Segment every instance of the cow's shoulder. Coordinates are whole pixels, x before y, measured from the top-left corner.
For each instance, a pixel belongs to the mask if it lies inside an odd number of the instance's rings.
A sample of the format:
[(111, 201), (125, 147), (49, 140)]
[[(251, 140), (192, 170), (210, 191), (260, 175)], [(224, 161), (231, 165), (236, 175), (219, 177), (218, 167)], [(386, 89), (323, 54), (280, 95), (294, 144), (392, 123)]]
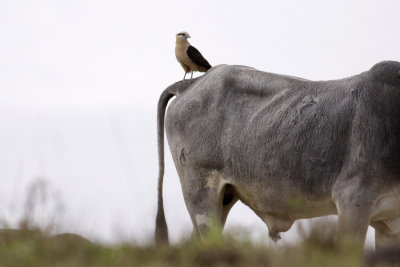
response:
[(374, 65), (367, 73), (368, 78), (373, 82), (379, 82), (387, 84), (394, 84), (398, 85), (400, 82), (400, 62), (394, 61), (383, 61)]

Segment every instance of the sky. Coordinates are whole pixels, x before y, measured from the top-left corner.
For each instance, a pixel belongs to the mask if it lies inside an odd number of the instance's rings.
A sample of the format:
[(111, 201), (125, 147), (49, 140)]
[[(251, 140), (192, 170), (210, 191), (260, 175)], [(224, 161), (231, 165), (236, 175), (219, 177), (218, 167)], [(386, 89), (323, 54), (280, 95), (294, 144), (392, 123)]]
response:
[[(177, 1), (112, 1), (86, 0), (55, 1), (1, 0), (0, 8), (0, 217), (14, 228), (19, 219), (31, 211), (33, 219), (43, 226), (52, 222), (54, 213), (61, 230), (81, 234), (94, 240), (112, 242), (120, 238), (142, 241), (152, 237), (156, 206), (157, 162), (156, 131), (156, 105), (161, 92), (169, 85), (182, 79), (184, 73), (174, 56), (175, 34), (180, 31), (188, 31), (192, 37), (189, 41), (200, 50), (211, 65), (226, 64), (248, 65), (264, 71), (292, 75), (314, 80), (329, 80), (351, 76), (367, 70), (381, 60), (400, 60), (400, 2), (396, 0), (346, 0), (326, 1), (304, 0), (262, 1), (203, 1), (199, 2)], [(174, 242), (191, 232), (191, 223), (185, 207), (177, 174), (167, 148), (164, 202), (171, 237)], [(269, 232), (260, 219), (242, 204), (237, 204), (228, 218), (227, 227), (241, 227), (249, 229), (256, 238), (265, 238)], [(36, 208), (27, 208), (28, 193), (38, 187), (46, 197), (38, 198)], [(296, 239), (294, 230), (282, 236), (288, 241)]]

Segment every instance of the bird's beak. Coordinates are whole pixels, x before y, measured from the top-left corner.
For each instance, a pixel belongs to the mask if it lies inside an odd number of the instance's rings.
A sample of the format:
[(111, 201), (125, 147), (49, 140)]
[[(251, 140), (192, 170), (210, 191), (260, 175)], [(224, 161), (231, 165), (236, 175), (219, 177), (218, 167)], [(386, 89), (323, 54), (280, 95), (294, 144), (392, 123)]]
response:
[(188, 33), (188, 37), (186, 38), (191, 38), (191, 37)]

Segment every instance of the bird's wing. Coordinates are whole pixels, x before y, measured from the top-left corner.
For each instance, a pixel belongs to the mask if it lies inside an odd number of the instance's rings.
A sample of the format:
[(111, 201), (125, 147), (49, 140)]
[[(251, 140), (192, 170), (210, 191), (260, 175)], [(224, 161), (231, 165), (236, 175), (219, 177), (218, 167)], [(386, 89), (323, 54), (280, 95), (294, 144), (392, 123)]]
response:
[(196, 48), (190, 45), (187, 50), (187, 54), (192, 61), (198, 65), (206, 68), (207, 70), (211, 68), (211, 66), (207, 60), (206, 60)]

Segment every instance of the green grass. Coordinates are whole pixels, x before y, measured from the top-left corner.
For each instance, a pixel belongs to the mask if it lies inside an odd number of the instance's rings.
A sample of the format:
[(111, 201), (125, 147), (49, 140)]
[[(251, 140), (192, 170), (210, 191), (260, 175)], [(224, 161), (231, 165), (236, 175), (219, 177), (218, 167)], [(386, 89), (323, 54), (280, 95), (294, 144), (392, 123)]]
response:
[(268, 246), (251, 242), (242, 236), (241, 238), (234, 238), (230, 235), (221, 236), (217, 231), (213, 232), (201, 242), (197, 241), (185, 241), (173, 246), (163, 246), (156, 248), (152, 246), (139, 246), (132, 244), (104, 245), (93, 243), (79, 236), (70, 234), (51, 236), (39, 230), (0, 230), (0, 266), (205, 266), (209, 267), (216, 266), (305, 266), (309, 267), (318, 266), (328, 267), (333, 266), (363, 266), (363, 252), (352, 244), (335, 245), (333, 241), (325, 238), (323, 234), (310, 235), (302, 242), (292, 246), (278, 247)]

